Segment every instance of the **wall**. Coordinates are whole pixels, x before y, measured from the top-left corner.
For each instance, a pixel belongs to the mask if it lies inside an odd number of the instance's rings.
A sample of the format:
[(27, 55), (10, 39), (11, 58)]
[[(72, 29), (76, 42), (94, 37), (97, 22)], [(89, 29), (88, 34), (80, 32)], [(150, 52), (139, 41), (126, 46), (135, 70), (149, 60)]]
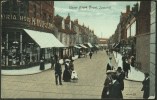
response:
[(156, 65), (156, 57), (155, 59), (156, 52), (156, 48), (155, 50), (156, 46), (156, 29), (155, 31), (156, 27), (156, 21), (155, 23), (156, 15), (156, 4), (153, 0), (151, 3), (151, 12), (150, 13), (151, 17), (150, 30), (151, 28), (150, 33), (150, 64), (149, 62), (150, 66), (150, 96), (154, 96), (155, 94), (155, 87), (154, 89), (155, 85), (155, 77), (156, 67), (155, 69)]
[(136, 52), (136, 62), (140, 62), (141, 64), (141, 68), (142, 66), (141, 71), (144, 72), (149, 72), (149, 59), (150, 53), (149, 55), (150, 47), (150, 42), (149, 44), (150, 38), (150, 34), (149, 33), (145, 34), (147, 33), (136, 36), (136, 49), (137, 47)]

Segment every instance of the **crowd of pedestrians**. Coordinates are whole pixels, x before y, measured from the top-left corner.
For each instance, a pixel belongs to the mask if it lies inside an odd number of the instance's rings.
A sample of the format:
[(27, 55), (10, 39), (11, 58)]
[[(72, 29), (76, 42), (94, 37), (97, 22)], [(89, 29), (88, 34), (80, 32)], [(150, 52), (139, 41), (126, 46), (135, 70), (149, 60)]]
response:
[(102, 99), (112, 99), (114, 98), (119, 99), (123, 99), (123, 95), (122, 92), (124, 89), (124, 84), (125, 74), (122, 69), (121, 67), (118, 67), (116, 71), (116, 69), (113, 65), (112, 63), (112, 59), (111, 52), (110, 53), (107, 49), (106, 52), (109, 57), (109, 62), (107, 63), (106, 70), (106, 76), (107, 74), (104, 84), (104, 86), (101, 96)]
[[(116, 71), (115, 69), (116, 69), (112, 64), (112, 59), (111, 55), (112, 53), (108, 50), (106, 50), (106, 52), (109, 57), (109, 61), (106, 67), (106, 74), (107, 74), (104, 84), (104, 86), (101, 97), (103, 99), (109, 98), (112, 99), (123, 99), (123, 95), (122, 92), (124, 89), (124, 79), (127, 78), (128, 78), (128, 74), (129, 70), (131, 73), (131, 68), (129, 67), (135, 67), (135, 58), (134, 56), (130, 56), (126, 54), (122, 56), (122, 67), (118, 67)], [(143, 97), (144, 99), (148, 99), (149, 97), (149, 91), (150, 87), (149, 85), (150, 81), (149, 77), (149, 73), (144, 73), (145, 75), (145, 77), (142, 83), (143, 87), (142, 87), (141, 91), (143, 91)]]

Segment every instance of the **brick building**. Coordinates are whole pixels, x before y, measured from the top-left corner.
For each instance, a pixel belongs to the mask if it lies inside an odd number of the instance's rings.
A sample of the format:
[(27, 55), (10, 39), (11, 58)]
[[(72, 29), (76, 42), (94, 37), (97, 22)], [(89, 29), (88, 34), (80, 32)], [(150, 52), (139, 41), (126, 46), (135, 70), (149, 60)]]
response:
[(136, 62), (140, 63), (141, 65), (141, 71), (145, 72), (149, 72), (149, 67), (150, 65), (149, 66), (150, 53), (149, 55), (150, 47), (149, 49), (150, 45), (150, 41), (149, 43), (150, 39), (150, 10), (151, 6), (150, 5), (150, 1), (141, 1), (140, 3), (140, 7), (139, 12), (137, 16), (137, 26), (136, 41)]
[(156, 91), (156, 87), (157, 86), (156, 82), (157, 84), (156, 79), (156, 63), (157, 65), (156, 60), (156, 50), (157, 52), (156, 45), (157, 41), (156, 28), (156, 3), (155, 1), (151, 1), (151, 8), (150, 17), (151, 15), (150, 22), (150, 53), (149, 51), (150, 55), (150, 59), (149, 63), (150, 69), (150, 96), (154, 96), (155, 98)]
[[(56, 28), (54, 24), (53, 25), (54, 9), (54, 1), (37, 1), (17, 0), (9, 0), (2, 4), (2, 47), (5, 49), (2, 49), (2, 61), (1, 65), (5, 67), (15, 66), (20, 66), (19, 68), (32, 66), (37, 65), (38, 65), (41, 59), (45, 59), (45, 63), (49, 61), (50, 57), (54, 52), (52, 48), (54, 45), (58, 47), (59, 46), (65, 46), (59, 42), (55, 37)], [(55, 44), (49, 42), (55, 42), (57, 43)], [(53, 39), (54, 41), (47, 41)]]

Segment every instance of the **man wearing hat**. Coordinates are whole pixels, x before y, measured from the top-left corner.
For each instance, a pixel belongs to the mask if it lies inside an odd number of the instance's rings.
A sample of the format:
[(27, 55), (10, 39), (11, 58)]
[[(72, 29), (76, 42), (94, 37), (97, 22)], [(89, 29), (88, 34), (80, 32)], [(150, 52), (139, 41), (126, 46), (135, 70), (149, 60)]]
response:
[(116, 74), (117, 76), (117, 80), (120, 84), (122, 92), (124, 89), (124, 81), (123, 80), (125, 79), (125, 75), (124, 72), (123, 72), (121, 67), (118, 67), (117, 70)]
[(112, 85), (112, 77), (111, 76), (113, 72), (112, 70), (107, 70), (106, 74), (107, 74), (104, 84), (104, 86), (101, 97), (103, 99), (105, 98), (109, 98), (109, 96), (110, 92), (109, 94), (111, 83)]
[(58, 85), (58, 76), (59, 78), (59, 84), (62, 85), (61, 76), (62, 72), (62, 68), (60, 62), (59, 64), (59, 60), (58, 59), (55, 65), (55, 75), (56, 85)]
[(123, 99), (123, 97), (120, 84), (117, 79), (116, 73), (113, 73), (112, 76), (112, 84), (110, 89), (109, 90), (109, 94), (110, 92), (109, 97), (113, 99), (113, 98), (116, 99)]

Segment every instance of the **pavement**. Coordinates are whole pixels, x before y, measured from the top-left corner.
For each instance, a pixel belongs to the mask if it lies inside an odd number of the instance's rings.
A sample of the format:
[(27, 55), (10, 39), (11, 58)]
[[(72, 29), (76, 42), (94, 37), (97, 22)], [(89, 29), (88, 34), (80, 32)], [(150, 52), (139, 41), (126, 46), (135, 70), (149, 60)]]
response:
[[(106, 66), (108, 62), (108, 57), (105, 51), (106, 50), (103, 50), (93, 54), (92, 59), (89, 58), (89, 56), (77, 59), (75, 59), (74, 64), (74, 69), (75, 69), (77, 73), (79, 78), (78, 82), (66, 82), (62, 81), (63, 85), (56, 85), (55, 82), (55, 74), (54, 70), (48, 70), (40, 72), (35, 74), (27, 75), (1, 75), (1, 98), (35, 98), (60, 99), (99, 99), (101, 98), (101, 94), (104, 86), (104, 82), (106, 78)], [(143, 92), (141, 91), (142, 85), (142, 83), (133, 81), (124, 80), (124, 90), (122, 91), (124, 100), (125, 99), (142, 99), (142, 96)], [(116, 66), (116, 62), (113, 58), (112, 62), (114, 66)], [(64, 71), (64, 65), (62, 65), (62, 71)], [(39, 71), (39, 66), (37, 68)], [(18, 74), (20, 70), (17, 71)]]
[[(130, 64), (130, 71), (128, 73), (128, 78), (125, 78), (125, 79), (133, 81), (137, 81), (142, 82), (144, 79), (144, 73), (137, 69), (136, 70), (134, 66), (133, 68)], [(117, 55), (115, 51), (113, 51), (113, 54), (116, 61), (117, 66), (122, 68), (123, 70), (122, 65), (122, 55), (121, 54), (117, 52)]]
[[(51, 64), (49, 63), (50, 64), (45, 64), (45, 70), (40, 70), (39, 67), (41, 66), (37, 66), (25, 69), (17, 70), (1, 70), (1, 74), (4, 75), (29, 75), (38, 73), (51, 69)], [(131, 69), (128, 74), (128, 78), (125, 78), (125, 79), (133, 81), (137, 81), (142, 82), (144, 79), (144, 73), (143, 73), (131, 66), (130, 67)], [(110, 55), (115, 58), (116, 64), (113, 66), (116, 66), (116, 69), (118, 65), (118, 67), (122, 67), (122, 57), (120, 53), (113, 52), (113, 55)], [(71, 59), (75, 60), (78, 59), (78, 55), (76, 55)], [(59, 62), (62, 64), (63, 64), (63, 60), (62, 58)]]
[[(40, 66), (38, 66), (40, 65), (29, 68), (23, 69), (7, 70), (1, 70), (1, 74), (4, 75), (27, 75), (36, 74), (47, 70), (51, 69), (51, 63), (47, 63), (49, 64), (45, 64), (45, 70), (40, 70)], [(78, 59), (78, 55), (75, 55), (75, 56), (71, 58), (74, 60)], [(59, 62), (61, 64), (63, 64), (63, 59), (60, 59)]]

